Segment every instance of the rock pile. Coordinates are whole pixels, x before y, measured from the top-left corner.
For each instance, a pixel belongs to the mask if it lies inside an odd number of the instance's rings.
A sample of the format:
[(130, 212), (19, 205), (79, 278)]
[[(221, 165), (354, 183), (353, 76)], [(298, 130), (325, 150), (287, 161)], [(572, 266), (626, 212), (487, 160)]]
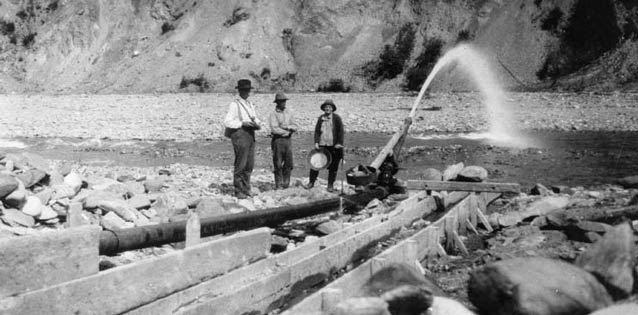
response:
[(258, 172), (253, 178), (253, 198), (239, 200), (229, 195), (232, 191), (232, 175), (229, 170), (214, 169), (203, 171), (183, 165), (173, 165), (168, 168), (151, 169), (144, 173), (137, 170), (122, 168), (99, 169), (46, 160), (35, 154), (25, 153), (0, 154), (0, 236), (25, 235), (40, 229), (58, 229), (76, 225), (91, 224), (99, 225), (106, 229), (117, 229), (161, 223), (186, 220), (190, 211), (195, 211), (201, 217), (244, 212), (295, 204), (334, 197), (323, 189), (306, 190), (301, 188), (302, 179), (293, 179), (294, 187), (284, 190), (271, 190), (272, 175), (265, 172)]

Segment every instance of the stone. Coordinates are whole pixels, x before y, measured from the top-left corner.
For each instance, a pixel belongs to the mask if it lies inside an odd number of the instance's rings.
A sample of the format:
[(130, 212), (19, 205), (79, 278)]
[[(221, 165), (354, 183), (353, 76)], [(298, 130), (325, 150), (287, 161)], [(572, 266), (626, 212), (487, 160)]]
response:
[(42, 209), (41, 213), (36, 218), (40, 221), (47, 221), (58, 217), (58, 213), (48, 206), (43, 206)]
[(93, 209), (97, 208), (102, 201), (123, 200), (122, 196), (121, 196), (109, 191), (99, 190), (90, 191), (88, 195), (80, 201), (83, 203), (83, 207), (87, 209)]
[(70, 187), (77, 193), (80, 189), (82, 186), (83, 182), (82, 178), (79, 174), (75, 172), (72, 172), (64, 176), (64, 183)]
[(4, 197), (4, 202), (7, 206), (15, 208), (22, 208), (22, 207), (26, 201), (27, 195), (27, 191), (23, 183), (19, 180), (17, 180), (18, 184), (18, 187), (13, 192), (8, 195)]
[(42, 212), (44, 207), (39, 198), (35, 196), (28, 196), (25, 203), (24, 204), (21, 209), (22, 212), (28, 215), (35, 217), (39, 216)]
[(459, 302), (449, 298), (436, 296), (433, 299), (432, 305), (430, 309), (429, 315), (475, 315), (475, 313), (469, 310)]
[(530, 192), (531, 195), (537, 195), (544, 196), (551, 195), (552, 193), (552, 191), (543, 185), (539, 183), (537, 183), (532, 188)]
[(36, 194), (34, 195), (41, 199), (42, 204), (46, 205), (51, 199), (54, 193), (54, 190), (50, 188), (47, 187)]
[(431, 280), (427, 278), (415, 268), (405, 263), (391, 263), (373, 274), (366, 282), (361, 289), (363, 294), (369, 296), (379, 296), (398, 287), (405, 285), (410, 285), (418, 287), (428, 291), (432, 296), (445, 296), (445, 293)]
[(138, 195), (136, 195), (131, 198), (126, 200), (129, 205), (130, 206), (136, 209), (143, 209), (150, 208), (151, 204), (151, 203), (150, 199), (146, 196), (142, 194)]
[(569, 203), (569, 198), (562, 196), (546, 196), (529, 204), (523, 211), (525, 217), (537, 216), (541, 215), (545, 215), (554, 211), (562, 209), (566, 207)]
[(105, 215), (101, 217), (100, 224), (104, 229), (109, 230), (117, 230), (127, 228), (134, 227), (134, 224), (131, 222), (127, 222), (119, 216), (112, 212), (110, 212)]
[(51, 199), (55, 200), (65, 198), (71, 198), (75, 196), (77, 192), (76, 193), (75, 189), (66, 184), (58, 184), (60, 185), (55, 185), (51, 186), (54, 192)]
[(529, 315), (575, 314), (586, 314), (607, 306), (612, 303), (612, 299), (603, 285), (599, 283), (593, 275), (574, 265), (559, 260), (537, 257), (524, 257), (490, 263), (471, 272), (468, 284), (468, 298), (478, 309), (480, 314), (489, 314), (502, 315), (508, 314)]
[(633, 188), (638, 188), (638, 175), (632, 175), (634, 176), (629, 176), (621, 178), (617, 180), (617, 184), (618, 184), (626, 189)]
[(617, 304), (601, 309), (597, 310), (589, 315), (629, 315), (638, 314), (638, 303), (634, 302), (629, 302), (627, 303)]
[(43, 171), (38, 169), (30, 169), (16, 176), (19, 180), (23, 182), (25, 186), (25, 188), (29, 188), (33, 186), (43, 180), (47, 175), (48, 174)]
[(50, 171), (51, 167), (48, 161), (41, 156), (37, 154), (28, 152), (23, 152), (22, 155), (26, 164), (26, 166), (30, 168), (31, 169), (37, 169), (46, 172)]
[(576, 190), (570, 187), (562, 185), (555, 185), (550, 187), (553, 193), (560, 194), (565, 194), (572, 195), (576, 193)]
[(12, 176), (5, 174), (0, 174), (0, 198), (3, 198), (11, 193), (18, 188), (19, 185), (17, 180)]
[(329, 220), (320, 224), (315, 227), (315, 231), (323, 235), (328, 235), (343, 229), (343, 225), (338, 222), (333, 220)]
[(134, 196), (138, 195), (145, 194), (146, 190), (143, 184), (139, 182), (135, 181), (128, 181), (124, 183), (129, 195)]
[(133, 176), (129, 174), (124, 174), (126, 175), (122, 175), (118, 176), (116, 180), (119, 182), (125, 182), (132, 181), (136, 181), (136, 178)]
[(164, 187), (165, 183), (163, 180), (158, 179), (150, 180), (151, 179), (144, 181), (144, 183), (145, 191), (148, 193), (161, 192), (163, 187)]
[(632, 252), (635, 240), (632, 227), (628, 221), (615, 227), (609, 231), (599, 240), (579, 255), (575, 262), (576, 265), (593, 274), (606, 287), (608, 292), (616, 299), (626, 298), (631, 293), (634, 286), (633, 269), (636, 263)]
[(388, 304), (383, 299), (376, 297), (356, 297), (347, 299), (338, 303), (330, 313), (332, 315), (391, 315), (388, 309)]
[(630, 200), (627, 205), (629, 206), (634, 205), (638, 205), (638, 193), (634, 195)]
[(135, 214), (136, 211), (123, 200), (103, 200), (98, 203), (98, 207), (106, 212), (113, 212), (125, 220), (129, 222), (134, 222), (137, 218)]
[(10, 208), (2, 210), (2, 216), (0, 216), (1, 219), (8, 224), (13, 225), (15, 224), (26, 227), (33, 227), (35, 224), (35, 219), (31, 216), (26, 214), (19, 210)]
[(162, 194), (158, 196), (157, 200), (151, 205), (157, 212), (159, 217), (168, 218), (177, 215), (184, 214), (188, 213), (188, 206), (186, 202), (183, 197), (178, 194), (174, 192), (168, 192)]
[(228, 214), (225, 208), (221, 199), (215, 198), (205, 197), (200, 200), (196, 207), (197, 212), (201, 218), (211, 217)]
[(57, 172), (63, 176), (63, 177), (67, 175), (72, 171), (72, 167), (70, 164), (64, 163), (63, 164), (59, 166), (59, 168), (55, 171)]
[(442, 176), (442, 180), (445, 181), (455, 180), (459, 172), (464, 168), (464, 164), (461, 162), (456, 164), (448, 166), (444, 171)]
[(485, 181), (488, 177), (488, 173), (486, 169), (482, 167), (478, 166), (466, 166), (459, 171), (456, 178), (457, 181), (472, 182), (481, 182)]
[(247, 198), (245, 199), (241, 199), (237, 201), (237, 204), (242, 207), (248, 210), (249, 211), (255, 211), (257, 210), (251, 198)]
[(52, 186), (53, 185), (57, 185), (64, 184), (64, 175), (55, 170), (49, 172), (49, 175), (48, 184)]
[(147, 209), (141, 209), (140, 212), (141, 213), (145, 216), (150, 219), (156, 218), (157, 216), (157, 212), (155, 209), (151, 208)]
[(285, 251), (287, 247), (288, 243), (288, 239), (284, 237), (272, 234), (271, 235), (271, 247), (270, 251), (274, 253), (279, 253)]
[(440, 181), (441, 181), (443, 177), (443, 175), (439, 170), (432, 168), (426, 168), (421, 176), (422, 181), (423, 180)]
[(383, 300), (387, 302), (389, 310), (391, 314), (424, 314), (430, 307), (432, 305), (433, 299), (432, 293), (425, 288), (413, 285), (401, 285), (380, 295)]

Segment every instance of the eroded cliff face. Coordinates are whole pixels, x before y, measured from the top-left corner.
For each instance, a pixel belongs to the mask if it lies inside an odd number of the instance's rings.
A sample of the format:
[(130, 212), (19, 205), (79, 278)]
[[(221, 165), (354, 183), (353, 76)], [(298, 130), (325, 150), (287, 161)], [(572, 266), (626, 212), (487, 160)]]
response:
[[(486, 0), (482, 1), (460, 0), (304, 0), (266, 1), (262, 0), (214, 1), (182, 0), (0, 0), (0, 92), (107, 93), (136, 93), (190, 91), (231, 91), (239, 78), (250, 77), (261, 92), (283, 89), (289, 91), (338, 90), (363, 91), (394, 91), (418, 89), (436, 60), (447, 50), (462, 41), (473, 43), (487, 56), (502, 82), (510, 88), (526, 88), (574, 83), (574, 74), (611, 77), (605, 88), (631, 85), (636, 79), (635, 61), (629, 56), (636, 42), (638, 7), (631, 0)], [(459, 69), (450, 68), (442, 72), (432, 88), (438, 89), (470, 89)], [(623, 80), (614, 80), (612, 74), (594, 66), (612, 57), (623, 72)], [(580, 86), (596, 85), (596, 80), (577, 81)]]

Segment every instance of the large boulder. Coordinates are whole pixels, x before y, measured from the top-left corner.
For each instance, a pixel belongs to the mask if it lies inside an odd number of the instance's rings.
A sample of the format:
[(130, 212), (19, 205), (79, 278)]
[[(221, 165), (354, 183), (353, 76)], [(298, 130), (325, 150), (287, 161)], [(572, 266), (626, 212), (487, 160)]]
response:
[(635, 303), (625, 303), (614, 305), (601, 309), (589, 314), (590, 315), (629, 315), (638, 314), (638, 304), (634, 302)]
[(442, 180), (445, 181), (455, 180), (457, 177), (459, 172), (464, 168), (464, 164), (461, 162), (456, 164), (448, 166), (447, 167), (444, 171), (442, 176)]
[(638, 175), (632, 175), (634, 176), (629, 176), (621, 178), (617, 180), (617, 183), (625, 188), (638, 188)]
[(26, 188), (29, 188), (33, 186), (43, 180), (47, 175), (48, 174), (43, 171), (38, 169), (30, 169), (16, 176), (19, 180), (23, 182)]
[(576, 259), (575, 264), (595, 275), (600, 282), (605, 286), (615, 299), (625, 298), (631, 293), (634, 286), (634, 282), (633, 271), (636, 264), (634, 257), (635, 257), (633, 249), (635, 241), (632, 227), (628, 221), (615, 227), (606, 233), (600, 240), (593, 244)]
[(217, 216), (221, 215), (228, 214), (227, 210), (225, 210), (223, 203), (221, 199), (212, 198), (206, 197), (208, 198), (202, 198), (199, 202), (196, 207), (196, 211), (201, 218)]
[(531, 258), (519, 258), (492, 263), (484, 266), (472, 272), (468, 284), (468, 295), (471, 302), (479, 309), (481, 314), (502, 315), (550, 315), (587, 314), (595, 310), (608, 306), (612, 303), (612, 298), (601, 283), (597, 281), (595, 277), (586, 271), (573, 265), (557, 260), (538, 257)]
[(458, 172), (456, 179), (457, 181), (470, 182), (481, 182), (485, 181), (488, 177), (488, 173), (486, 169), (482, 167), (478, 166), (465, 166), (462, 170)]
[(3, 198), (11, 193), (18, 188), (19, 185), (17, 180), (12, 176), (5, 174), (0, 173), (0, 198)]

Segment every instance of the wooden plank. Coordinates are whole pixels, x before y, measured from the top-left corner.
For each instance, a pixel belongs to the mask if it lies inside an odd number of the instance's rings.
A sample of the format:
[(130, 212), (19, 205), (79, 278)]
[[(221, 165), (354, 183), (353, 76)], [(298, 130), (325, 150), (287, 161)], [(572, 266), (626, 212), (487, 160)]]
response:
[[(304, 244), (296, 248), (267, 258), (256, 262), (219, 277), (215, 278), (149, 303), (129, 312), (129, 314), (171, 314), (176, 313), (185, 307), (200, 301), (224, 295), (237, 290), (251, 283), (267, 277), (312, 256), (321, 251), (348, 238), (368, 230), (373, 227), (377, 226), (388, 219), (387, 214), (370, 218), (347, 227), (341, 230), (323, 237), (316, 241)], [(407, 209), (411, 209), (421, 202), (426, 196), (423, 191), (403, 201), (400, 205), (388, 215), (397, 215)]]
[(29, 291), (35, 290), (98, 273), (99, 269), (99, 234), (102, 229), (98, 226), (84, 226), (70, 229), (42, 232), (32, 235), (0, 239), (0, 298), (6, 297)]
[(459, 191), (482, 192), (497, 192), (501, 193), (506, 192), (520, 192), (520, 185), (516, 183), (502, 183), (480, 182), (467, 182), (445, 181), (435, 181), (413, 180), (408, 180), (407, 185), (408, 189), (440, 191)]
[[(424, 257), (428, 254), (437, 253), (445, 254), (439, 242), (439, 230), (443, 230), (448, 216), (457, 216), (456, 208), (453, 208), (443, 217), (439, 219), (436, 223), (425, 228), (416, 234), (392, 247), (375, 257), (378, 260), (369, 260), (328, 285), (320, 290), (314, 293), (289, 309), (282, 313), (282, 315), (309, 314), (322, 314), (320, 310), (331, 308), (325, 302), (323, 295), (326, 290), (342, 292), (340, 299), (342, 300), (360, 295), (360, 290), (362, 286), (370, 277), (370, 271), (374, 264), (379, 264), (379, 259), (385, 259), (387, 263), (394, 262), (413, 263), (412, 259), (403, 253), (414, 250), (405, 247), (413, 247), (416, 242), (418, 257)], [(470, 196), (465, 199), (455, 207), (464, 207), (465, 202), (469, 202)], [(435, 242), (433, 238), (437, 239)]]
[[(309, 257), (342, 240), (362, 232), (380, 224), (387, 219), (387, 216), (375, 216), (331, 234), (323, 237), (316, 241), (302, 245), (292, 250), (284, 252), (256, 262), (219, 277), (201, 283), (152, 302), (130, 311), (129, 314), (174, 314), (186, 306), (202, 300), (209, 299), (238, 289), (249, 283), (257, 281)], [(424, 197), (426, 193), (422, 192), (402, 202), (401, 206), (414, 203)], [(401, 211), (399, 206), (394, 212)]]
[(265, 257), (270, 247), (270, 231), (267, 227), (239, 233), (229, 237), (201, 244), (179, 251), (131, 264), (111, 269), (83, 278), (0, 300), (0, 314), (118, 314), (170, 294), (229, 271), (242, 265)]
[[(357, 253), (362, 247), (375, 243), (392, 232), (420, 218), (424, 214), (434, 210), (436, 206), (433, 198), (427, 198), (417, 202), (412, 201), (405, 206), (395, 209), (387, 219), (380, 224), (358, 234), (326, 248), (319, 252), (289, 267), (277, 272), (257, 282), (251, 283), (234, 292), (227, 292), (223, 295), (202, 302), (202, 298), (176, 313), (183, 314), (240, 314), (254, 312), (266, 313), (276, 306), (278, 300), (307, 286), (316, 284), (320, 281), (324, 280), (331, 270), (343, 268), (355, 258)], [(289, 279), (288, 283), (278, 281), (285, 273)], [(398, 252), (398, 256), (405, 257), (404, 252)]]

